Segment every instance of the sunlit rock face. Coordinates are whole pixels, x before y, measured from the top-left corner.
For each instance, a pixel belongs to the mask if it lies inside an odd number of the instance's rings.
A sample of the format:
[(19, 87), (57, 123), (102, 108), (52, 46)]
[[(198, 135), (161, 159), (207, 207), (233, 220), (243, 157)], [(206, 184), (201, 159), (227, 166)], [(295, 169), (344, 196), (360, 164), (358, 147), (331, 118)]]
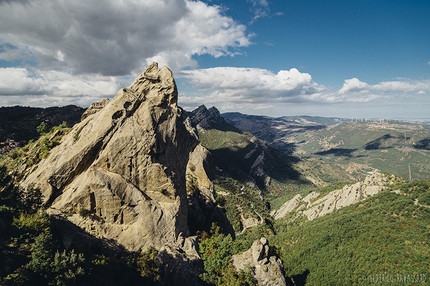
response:
[(202, 165), (208, 154), (199, 144), (196, 137), (190, 128), (186, 126), (181, 107), (177, 106), (177, 88), (171, 71), (166, 67), (159, 69), (157, 64), (153, 63), (127, 88), (120, 89), (112, 100), (105, 99), (91, 105), (83, 115), (80, 123), (74, 126), (71, 132), (64, 137), (60, 145), (51, 150), (49, 157), (41, 162), (35, 171), (26, 178), (23, 186), (36, 185), (41, 189), (50, 212), (65, 214), (68, 219), (94, 236), (113, 239), (130, 250), (146, 249), (151, 246), (158, 248), (166, 244), (174, 245), (189, 234), (186, 183), (187, 177), (195, 177), (195, 183), (205, 190), (208, 200), (214, 200), (211, 194), (212, 186)]

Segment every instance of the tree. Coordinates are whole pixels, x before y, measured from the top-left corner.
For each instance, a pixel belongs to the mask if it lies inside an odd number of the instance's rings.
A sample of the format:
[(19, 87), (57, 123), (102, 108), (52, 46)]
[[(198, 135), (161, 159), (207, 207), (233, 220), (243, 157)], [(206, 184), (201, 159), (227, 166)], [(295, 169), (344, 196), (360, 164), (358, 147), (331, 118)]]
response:
[(38, 125), (36, 129), (37, 131), (40, 135), (43, 135), (49, 132), (49, 129), (47, 123), (43, 121), (44, 122), (41, 122), (39, 126)]

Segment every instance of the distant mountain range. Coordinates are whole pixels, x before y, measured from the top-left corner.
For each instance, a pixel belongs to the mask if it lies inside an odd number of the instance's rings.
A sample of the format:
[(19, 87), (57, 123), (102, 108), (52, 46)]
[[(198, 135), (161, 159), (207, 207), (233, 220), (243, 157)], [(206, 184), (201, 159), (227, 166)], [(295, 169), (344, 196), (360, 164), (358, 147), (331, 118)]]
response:
[(339, 118), (331, 118), (304, 116), (295, 116), (276, 118), (264, 116), (256, 116), (237, 113), (226, 113), (222, 116), (237, 128), (251, 133), (262, 140), (272, 147), (288, 154), (304, 158), (318, 158), (331, 165), (336, 164), (343, 165), (345, 170), (354, 166), (362, 170), (369, 168), (375, 168), (401, 176), (407, 179), (428, 179), (430, 175), (430, 129), (426, 122), (375, 120), (355, 120)]

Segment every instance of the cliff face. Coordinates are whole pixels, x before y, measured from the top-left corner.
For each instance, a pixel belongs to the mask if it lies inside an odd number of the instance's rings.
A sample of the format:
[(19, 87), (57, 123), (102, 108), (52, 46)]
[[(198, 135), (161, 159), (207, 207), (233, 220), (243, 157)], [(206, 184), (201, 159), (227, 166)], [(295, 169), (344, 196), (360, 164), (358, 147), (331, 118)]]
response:
[(204, 163), (208, 154), (184, 122), (181, 108), (177, 106), (177, 91), (172, 72), (166, 67), (159, 69), (157, 64), (153, 63), (127, 88), (121, 89), (111, 101), (106, 99), (92, 105), (82, 116), (82, 121), (73, 127), (72, 131), (64, 137), (60, 145), (51, 150), (49, 157), (40, 163), (37, 169), (26, 178), (24, 185), (34, 184), (40, 188), (51, 212), (65, 214), (70, 221), (97, 237), (113, 239), (130, 250), (146, 249), (151, 246), (159, 248), (166, 244), (175, 245), (184, 237), (189, 236), (187, 201), (187, 178), (193, 178), (193, 187), (204, 190), (203, 195), (209, 201), (213, 200), (211, 183), (206, 174)]
[(254, 241), (250, 249), (240, 254), (233, 255), (232, 259), (234, 267), (238, 270), (243, 270), (247, 267), (251, 268), (251, 273), (257, 281), (258, 285), (265, 286), (286, 286), (287, 284), (284, 275), (284, 269), (281, 260), (275, 255), (271, 254), (267, 239), (263, 237), (259, 240)]

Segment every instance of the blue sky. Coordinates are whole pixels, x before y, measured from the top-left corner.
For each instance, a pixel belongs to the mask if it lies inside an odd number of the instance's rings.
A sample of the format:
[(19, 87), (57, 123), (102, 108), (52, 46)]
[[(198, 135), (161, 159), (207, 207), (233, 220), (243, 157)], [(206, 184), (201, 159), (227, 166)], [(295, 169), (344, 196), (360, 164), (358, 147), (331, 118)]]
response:
[(272, 116), (293, 115), (317, 115), (322, 116), (417, 119), (430, 117), (430, 1), (364, 1), (318, 1), (302, 0), (298, 1), (240, 0), (235, 1), (141, 0), (95, 0), (88, 2), (67, 0), (54, 2), (46, 0), (0, 0), (0, 106), (20, 105), (47, 106), (74, 104), (84, 107), (105, 97), (112, 98), (119, 88), (126, 86), (154, 60), (173, 69), (179, 91), (179, 104), (188, 111), (200, 105), (215, 106), (222, 112), (234, 111)]

